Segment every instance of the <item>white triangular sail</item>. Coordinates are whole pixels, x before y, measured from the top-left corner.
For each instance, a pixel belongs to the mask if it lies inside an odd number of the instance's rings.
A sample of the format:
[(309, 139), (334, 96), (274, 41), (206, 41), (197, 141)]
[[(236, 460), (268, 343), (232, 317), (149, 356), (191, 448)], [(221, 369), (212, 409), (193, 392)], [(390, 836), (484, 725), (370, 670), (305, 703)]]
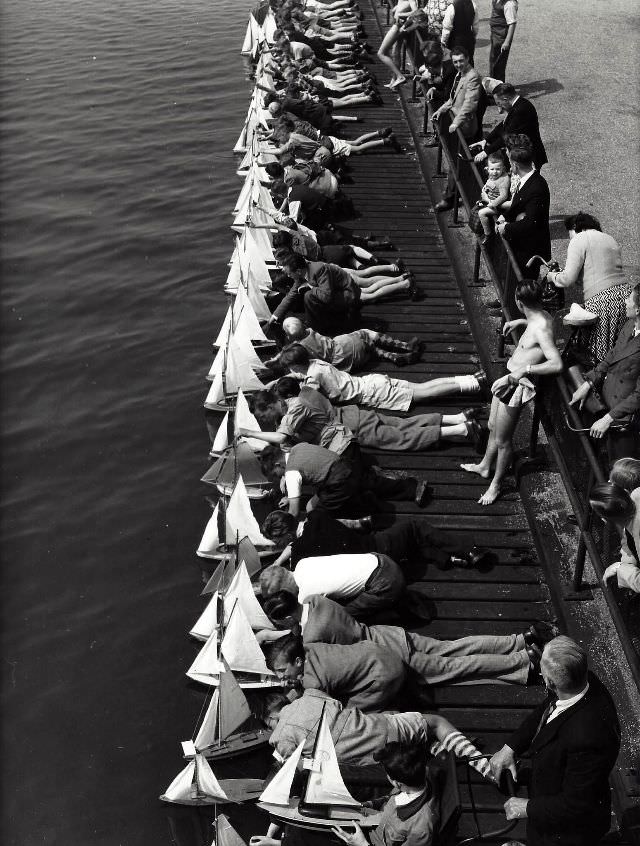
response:
[(288, 806), (293, 782), (305, 742), (303, 740), (270, 782), (260, 796), (258, 801), (276, 805)]
[(343, 805), (360, 807), (361, 803), (354, 799), (347, 789), (341, 776), (334, 744), (331, 735), (326, 717), (323, 713), (314, 747), (314, 757), (311, 763), (308, 782), (304, 798), (305, 803), (314, 804)]
[(201, 641), (206, 641), (215, 630), (218, 624), (218, 610), (219, 594), (216, 590), (200, 616), (188, 634)]
[(215, 827), (217, 831), (211, 846), (246, 846), (245, 842), (240, 836), (230, 823), (227, 817), (223, 813), (217, 816)]
[(224, 599), (225, 625), (227, 624), (236, 602), (242, 609), (253, 630), (258, 631), (265, 629), (274, 630), (273, 624), (265, 613), (257, 599), (245, 565), (244, 560), (237, 570), (230, 585), (225, 593)]
[(233, 671), (262, 675), (274, 675), (271, 670), (267, 667), (264, 655), (256, 639), (252, 629), (240, 605), (237, 602), (220, 646), (220, 652)]
[(243, 354), (235, 338), (231, 335), (226, 350), (226, 356), (218, 357), (214, 360), (212, 382), (210, 389), (204, 403), (207, 408), (215, 407), (225, 400), (225, 394), (234, 394), (241, 388), (246, 391), (259, 390), (264, 389), (264, 385), (256, 375), (252, 367)]
[[(233, 304), (233, 313), (234, 335), (241, 335), (247, 337), (252, 341), (263, 342), (269, 341), (260, 324), (244, 285), (240, 285)], [(260, 368), (263, 368), (262, 362), (258, 359)]]
[(223, 668), (223, 665), (219, 658), (218, 632), (214, 631), (198, 653), (190, 668), (187, 670), (186, 675), (193, 680), (208, 685), (217, 685), (219, 680), (219, 676)]
[(231, 544), (237, 537), (241, 538), (248, 537), (255, 547), (273, 546), (273, 542), (262, 535), (258, 524), (253, 514), (242, 475), (239, 476), (228, 504), (226, 511), (227, 537)]
[(219, 504), (216, 504), (215, 508), (211, 517), (208, 522), (197, 550), (197, 555), (201, 557), (210, 558), (215, 558), (219, 556), (220, 541), (218, 525)]
[(197, 754), (176, 777), (161, 797), (165, 801), (190, 804), (199, 799), (208, 800), (214, 799), (227, 800), (227, 796), (221, 787), (204, 756)]
[[(240, 427), (254, 431), (261, 431), (261, 428), (257, 420), (250, 410), (245, 396), (241, 389), (239, 389), (236, 400), (236, 404), (234, 414), (234, 431), (237, 432)], [(212, 452), (217, 454), (223, 451), (229, 446), (228, 435), (228, 422), (229, 412), (227, 412), (224, 417), (219, 427), (213, 442), (212, 448)], [(266, 442), (253, 438), (245, 438), (245, 440), (254, 452), (261, 452), (266, 446)]]
[[(219, 736), (217, 732), (220, 694), (219, 688), (216, 688), (212, 696), (197, 734), (193, 741), (196, 752), (201, 752), (214, 745), (217, 741)], [(220, 673), (221, 677), (225, 674)]]
[(238, 351), (242, 357), (242, 361), (248, 363), (252, 369), (265, 369), (251, 342), (251, 334), (258, 334), (253, 328), (250, 315), (243, 320), (241, 312), (237, 324), (234, 317), (233, 307), (229, 307), (225, 320), (215, 342), (219, 349), (207, 375), (207, 379), (211, 380), (215, 379), (215, 374), (223, 368), (229, 339), (233, 336)]

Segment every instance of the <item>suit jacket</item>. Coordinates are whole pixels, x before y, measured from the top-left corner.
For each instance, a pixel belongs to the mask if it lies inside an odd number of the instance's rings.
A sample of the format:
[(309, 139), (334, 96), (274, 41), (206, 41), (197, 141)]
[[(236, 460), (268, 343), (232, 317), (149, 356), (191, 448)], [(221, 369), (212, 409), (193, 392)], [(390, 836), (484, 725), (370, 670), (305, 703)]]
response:
[(443, 105), (450, 110), (453, 116), (452, 125), (460, 128), (465, 138), (470, 138), (476, 135), (478, 129), (477, 116), (478, 105), (482, 89), (481, 78), (477, 71), (472, 67), (459, 78), (457, 76), (454, 80), (449, 99)]
[(624, 325), (614, 346), (597, 366), (584, 377), (597, 389), (601, 390), (605, 402), (613, 419), (628, 424), (634, 417), (638, 419), (640, 408), (640, 334), (633, 338), (634, 320), (630, 319)]
[(540, 173), (535, 171), (515, 194), (512, 199), (511, 208), (503, 212), (507, 224), (504, 235), (510, 244), (521, 270), (524, 274), (526, 262), (536, 253), (546, 260), (551, 257), (551, 242), (549, 226), (549, 215), (550, 197), (548, 185)]
[(527, 751), (532, 763), (532, 773), (527, 811), (527, 843), (531, 846), (585, 846), (596, 843), (610, 828), (610, 792), (608, 776), (616, 761), (620, 744), (620, 730), (614, 704), (608, 692), (596, 676), (589, 672), (589, 690), (583, 699), (548, 723), (538, 729), (548, 702), (544, 702), (534, 710), (506, 743), (520, 756)]
[(496, 125), (486, 138), (485, 152), (490, 153), (505, 147), (506, 136), (510, 134), (526, 134), (533, 144), (534, 163), (537, 169), (541, 168), (548, 160), (540, 134), (538, 116), (534, 105), (528, 100), (520, 96), (502, 121)]

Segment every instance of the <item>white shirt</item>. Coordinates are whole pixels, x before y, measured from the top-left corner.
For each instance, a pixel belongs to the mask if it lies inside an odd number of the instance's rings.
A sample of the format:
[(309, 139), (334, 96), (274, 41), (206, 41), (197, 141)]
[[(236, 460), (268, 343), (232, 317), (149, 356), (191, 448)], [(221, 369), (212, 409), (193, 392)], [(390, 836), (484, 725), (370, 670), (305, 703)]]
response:
[(301, 559), (296, 566), (293, 575), (298, 587), (298, 602), (304, 605), (312, 595), (322, 595), (339, 599), (348, 599), (357, 595), (363, 591), (369, 578), (378, 565), (378, 557), (372, 553), (362, 553), (358, 554), (341, 554), (329, 556), (315, 556)]
[(547, 718), (546, 723), (553, 721), (557, 716), (567, 710), (581, 700), (587, 694), (589, 687), (588, 682), (583, 690), (575, 696), (568, 699), (558, 700), (552, 713)]
[(520, 183), (519, 181), (518, 191), (520, 191), (524, 185), (532, 175), (536, 172), (535, 168), (533, 168), (533, 169), (523, 176), (520, 177)]
[[(450, 35), (454, 23), (455, 15), (455, 8), (452, 4), (447, 7), (442, 22), (442, 42), (446, 44)], [(477, 37), (479, 30), (479, 17), (476, 3), (472, 0), (472, 4), (474, 8), (474, 17), (472, 27), (474, 34)]]

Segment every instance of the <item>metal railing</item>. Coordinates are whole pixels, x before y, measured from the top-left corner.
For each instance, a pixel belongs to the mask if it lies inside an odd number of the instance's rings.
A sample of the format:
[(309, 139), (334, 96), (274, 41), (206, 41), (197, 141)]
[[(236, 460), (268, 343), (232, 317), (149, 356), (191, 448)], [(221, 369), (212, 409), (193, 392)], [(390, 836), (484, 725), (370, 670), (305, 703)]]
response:
[[(536, 397), (529, 443), (529, 457), (534, 458), (537, 449), (539, 426), (542, 425), (555, 459), (574, 514), (579, 536), (570, 584), (564, 585), (563, 596), (566, 601), (592, 599), (592, 590), (602, 584), (605, 567), (612, 562), (613, 547), (609, 530), (600, 519), (595, 517), (589, 506), (589, 493), (593, 485), (607, 480), (601, 457), (588, 434), (588, 429), (580, 414), (569, 402), (571, 393), (564, 374), (543, 379)], [(446, 116), (435, 124), (431, 123), (428, 105), (425, 98), (424, 130), (434, 132), (439, 142), (435, 178), (444, 177), (443, 163), (455, 178), (452, 218), (452, 226), (461, 226), (461, 211), (469, 218), (471, 210), (479, 198), (484, 181), (469, 149), (468, 143), (459, 128), (453, 133), (449, 132), (450, 122)], [(501, 331), (505, 322), (521, 316), (515, 303), (515, 290), (523, 277), (508, 242), (497, 233), (486, 245), (481, 245), (479, 238), (475, 238), (474, 267), (469, 286), (480, 286), (480, 271), (482, 258), (502, 306)], [(604, 587), (604, 595), (636, 684), (640, 689), (640, 640), (637, 633), (637, 620), (640, 616), (640, 598), (611, 584)], [(587, 552), (594, 569), (599, 585), (584, 585), (584, 574)], [(419, 62), (412, 59), (412, 38), (406, 38), (403, 47), (415, 68)], [(499, 331), (498, 356), (504, 357), (506, 338)], [(512, 334), (518, 341), (522, 331), (516, 330)], [(426, 84), (413, 81), (415, 85), (421, 85), (426, 92)], [(587, 429), (583, 432), (575, 432), (570, 429)]]

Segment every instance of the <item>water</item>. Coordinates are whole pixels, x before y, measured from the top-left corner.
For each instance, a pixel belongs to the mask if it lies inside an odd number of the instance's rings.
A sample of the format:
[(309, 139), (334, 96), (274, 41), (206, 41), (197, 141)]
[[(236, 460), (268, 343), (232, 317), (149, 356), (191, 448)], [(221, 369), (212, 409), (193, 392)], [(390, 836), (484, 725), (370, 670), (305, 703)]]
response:
[[(197, 480), (205, 468), (208, 445), (201, 406), (212, 341), (225, 309), (221, 288), (232, 246), (228, 215), (240, 189), (231, 151), (247, 108), (250, 90), (239, 53), (251, 1), (168, 0), (22, 0), (2, 8), (2, 254), (3, 603), (2, 839), (5, 846), (172, 843), (166, 811), (156, 798), (183, 765), (178, 743), (191, 735), (203, 693), (187, 686), (183, 675), (196, 650), (186, 634), (199, 609), (195, 548), (209, 513)], [(173, 829), (191, 830), (190, 817)]]

